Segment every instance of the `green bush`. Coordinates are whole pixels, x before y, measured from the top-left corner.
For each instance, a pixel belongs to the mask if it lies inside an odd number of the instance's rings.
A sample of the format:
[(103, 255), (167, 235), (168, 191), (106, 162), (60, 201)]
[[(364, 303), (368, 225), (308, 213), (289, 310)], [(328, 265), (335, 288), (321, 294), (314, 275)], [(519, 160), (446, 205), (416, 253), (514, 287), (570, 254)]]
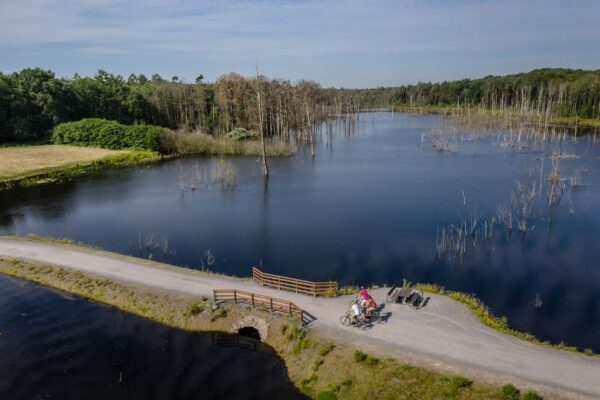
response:
[(353, 355), (354, 361), (357, 362), (362, 362), (367, 359), (367, 354), (364, 353), (358, 350), (356, 350)]
[(324, 361), (322, 358), (318, 358), (314, 360), (312, 364), (312, 370), (316, 372), (319, 368), (322, 364), (323, 366)]
[(542, 400), (543, 398), (543, 397), (539, 395), (536, 391), (532, 390), (527, 390), (529, 391), (525, 392), (521, 398), (523, 400)]
[(451, 386), (457, 389), (464, 388), (468, 387), (472, 385), (472, 381), (465, 377), (458, 375), (451, 377)]
[(70, 144), (84, 146), (96, 146), (111, 149), (135, 148), (142, 149), (147, 149), (155, 151), (162, 151), (161, 136), (165, 129), (157, 126), (149, 125), (124, 125), (114, 121), (95, 118), (91, 118), (78, 121), (59, 124), (54, 128), (52, 136), (52, 142), (56, 144)]
[(327, 391), (322, 391), (324, 392), (320, 392), (317, 396), (317, 400), (337, 400), (338, 398), (337, 394), (333, 392)]
[(376, 365), (379, 363), (379, 359), (374, 357), (370, 355), (367, 355), (366, 360), (365, 358), (365, 363), (368, 365)]
[(329, 390), (333, 392), (339, 392), (341, 390), (341, 386), (338, 384), (334, 383), (330, 383), (328, 386)]
[(193, 303), (191, 304), (190, 304), (186, 313), (187, 316), (194, 316), (204, 312), (206, 306), (202, 303)]
[(232, 140), (239, 141), (250, 140), (254, 139), (258, 137), (258, 132), (257, 132), (253, 130), (248, 130), (244, 128), (236, 128), (226, 134), (225, 137)]
[(335, 349), (335, 344), (332, 342), (328, 342), (321, 347), (319, 351), (319, 354), (324, 357), (328, 355), (329, 353)]
[(503, 400), (516, 400), (520, 399), (520, 390), (515, 387), (514, 385), (510, 384), (505, 384), (500, 390), (499, 394), (499, 398)]

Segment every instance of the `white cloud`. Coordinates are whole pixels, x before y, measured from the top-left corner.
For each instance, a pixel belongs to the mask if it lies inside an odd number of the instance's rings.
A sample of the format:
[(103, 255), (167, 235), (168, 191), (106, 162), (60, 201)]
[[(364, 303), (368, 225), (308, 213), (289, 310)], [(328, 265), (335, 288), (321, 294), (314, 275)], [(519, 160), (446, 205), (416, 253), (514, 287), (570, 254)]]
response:
[[(83, 1), (53, 0), (0, 0), (0, 58), (38, 49), (66, 49), (76, 55), (94, 57), (122, 54), (147, 57), (201, 57), (205, 60), (231, 64), (267, 60), (279, 64), (339, 59), (341, 67), (349, 61), (361, 62), (370, 57), (382, 58), (382, 62), (396, 58), (417, 59), (421, 57), (444, 60), (450, 54), (483, 55), (531, 53), (537, 57), (541, 51), (557, 59), (568, 50), (571, 54), (574, 47), (594, 43), (600, 32), (597, 18), (600, 13), (600, 2), (589, 0), (570, 3), (555, 0), (509, 1), (437, 1), (429, 0), (393, 1), (389, 0), (307, 1), (260, 0), (214, 1), (162, 0), (138, 1), (90, 0)], [(590, 64), (589, 54), (580, 54)], [(395, 62), (389, 68), (403, 66)]]

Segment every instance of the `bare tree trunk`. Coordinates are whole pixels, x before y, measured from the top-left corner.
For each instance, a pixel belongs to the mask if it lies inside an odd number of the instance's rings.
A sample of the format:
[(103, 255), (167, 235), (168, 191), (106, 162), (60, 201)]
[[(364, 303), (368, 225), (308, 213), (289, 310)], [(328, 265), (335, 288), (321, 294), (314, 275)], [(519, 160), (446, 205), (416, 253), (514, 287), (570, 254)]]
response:
[(265, 135), (263, 127), (263, 121), (262, 108), (261, 93), (260, 82), (258, 72), (258, 68), (256, 68), (256, 76), (257, 98), (258, 112), (259, 132), (261, 140), (261, 145), (262, 155), (261, 159), (262, 167), (262, 173), (265, 179), (268, 179), (269, 174), (266, 156), (266, 152)]

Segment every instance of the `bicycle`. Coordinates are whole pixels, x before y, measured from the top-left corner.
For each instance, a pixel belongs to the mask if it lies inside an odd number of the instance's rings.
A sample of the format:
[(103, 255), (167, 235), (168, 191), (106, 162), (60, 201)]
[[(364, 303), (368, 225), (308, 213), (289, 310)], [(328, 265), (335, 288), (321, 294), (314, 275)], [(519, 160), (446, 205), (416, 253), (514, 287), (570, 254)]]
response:
[(344, 315), (340, 317), (340, 323), (344, 326), (352, 326), (356, 327), (363, 328), (367, 325), (367, 323), (366, 319), (362, 314), (357, 317), (354, 320), (353, 315), (351, 310)]

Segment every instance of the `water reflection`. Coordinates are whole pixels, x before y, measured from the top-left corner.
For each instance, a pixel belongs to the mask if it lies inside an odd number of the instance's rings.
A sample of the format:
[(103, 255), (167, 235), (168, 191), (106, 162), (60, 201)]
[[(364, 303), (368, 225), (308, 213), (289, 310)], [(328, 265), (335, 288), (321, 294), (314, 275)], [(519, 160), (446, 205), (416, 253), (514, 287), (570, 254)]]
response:
[[(541, 339), (600, 349), (600, 291), (600, 268), (596, 260), (600, 259), (600, 152), (594, 136), (573, 138), (566, 135), (550, 134), (547, 141), (509, 131), (481, 133), (454, 127), (453, 152), (436, 150), (423, 135), (447, 125), (440, 116), (415, 116), (398, 113), (373, 113), (360, 117), (351, 135), (324, 129), (313, 160), (310, 148), (301, 148), (295, 156), (270, 159), (270, 178), (265, 188), (256, 157), (228, 158), (236, 173), (236, 186), (226, 191), (217, 185), (199, 186), (196, 190), (181, 191), (177, 184), (181, 172), (189, 177), (195, 169), (208, 171), (221, 160), (217, 157), (180, 159), (145, 167), (112, 170), (68, 183), (0, 194), (0, 233), (30, 233), (66, 237), (123, 253), (160, 259), (192, 268), (205, 267), (226, 274), (249, 276), (251, 266), (261, 264), (264, 271), (313, 280), (337, 280), (342, 284), (389, 284), (408, 281), (437, 283), (458, 290), (476, 294), (499, 315), (507, 315), (512, 327), (537, 334)], [(475, 246), (470, 243), (461, 263), (438, 255), (435, 238), (441, 228), (467, 221), (467, 235), (471, 234), (471, 215), (477, 215), (478, 239)], [(525, 235), (518, 235), (519, 208), (512, 204), (513, 234), (508, 236), (499, 218), (499, 206), (510, 207), (519, 182), (529, 191), (535, 182), (537, 194), (528, 211)], [(548, 209), (548, 174), (553, 171), (550, 154), (562, 154), (558, 171), (568, 190)], [(148, 236), (159, 246), (154, 250), (140, 252), (140, 244)], [(496, 218), (492, 241), (486, 228)], [(542, 307), (532, 307), (537, 294), (543, 299)], [(161, 251), (163, 237), (168, 240), (168, 252)], [(576, 177), (576, 186), (565, 180)]]
[(239, 342), (239, 336), (219, 334), (217, 341), (214, 334), (193, 334), (173, 329), (103, 306), (23, 282), (0, 276), (0, 355), (0, 399), (56, 398), (61, 399), (189, 399), (193, 398), (224, 399), (304, 398), (288, 380), (283, 362), (274, 356), (272, 350), (260, 342), (251, 348), (245, 339), (241, 339), (245, 346), (231, 345)]

